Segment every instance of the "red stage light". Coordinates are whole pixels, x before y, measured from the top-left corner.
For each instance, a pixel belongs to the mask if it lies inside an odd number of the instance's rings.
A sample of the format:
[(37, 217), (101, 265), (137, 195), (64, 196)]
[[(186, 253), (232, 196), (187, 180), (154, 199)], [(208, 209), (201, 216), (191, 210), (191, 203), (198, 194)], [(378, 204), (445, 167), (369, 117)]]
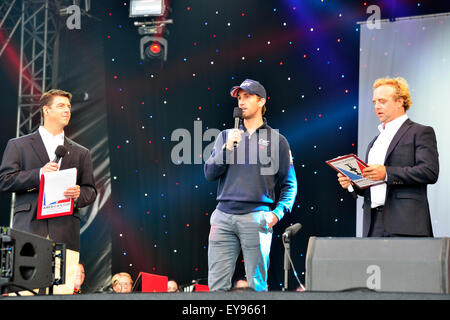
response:
[(161, 51), (161, 47), (160, 45), (156, 43), (152, 43), (152, 45), (150, 47), (150, 51), (155, 54), (159, 54)]
[(167, 58), (167, 40), (161, 37), (146, 36), (142, 38), (140, 42), (141, 54), (141, 60), (151, 59), (161, 59), (161, 58), (165, 61)]

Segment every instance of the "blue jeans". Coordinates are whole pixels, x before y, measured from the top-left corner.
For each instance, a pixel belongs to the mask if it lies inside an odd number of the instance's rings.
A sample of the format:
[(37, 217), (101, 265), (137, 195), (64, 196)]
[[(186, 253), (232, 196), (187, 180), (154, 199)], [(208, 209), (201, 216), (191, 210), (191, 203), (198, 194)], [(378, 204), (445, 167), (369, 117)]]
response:
[(237, 259), (241, 250), (243, 254), (245, 269), (248, 285), (256, 291), (267, 291), (267, 277), (269, 265), (269, 256), (272, 238), (272, 228), (268, 228), (263, 211), (252, 212), (247, 214), (228, 214), (216, 209), (213, 213), (210, 221), (211, 227), (209, 237), (208, 260), (208, 285), (210, 291), (228, 291), (231, 287), (231, 282), (235, 269)]

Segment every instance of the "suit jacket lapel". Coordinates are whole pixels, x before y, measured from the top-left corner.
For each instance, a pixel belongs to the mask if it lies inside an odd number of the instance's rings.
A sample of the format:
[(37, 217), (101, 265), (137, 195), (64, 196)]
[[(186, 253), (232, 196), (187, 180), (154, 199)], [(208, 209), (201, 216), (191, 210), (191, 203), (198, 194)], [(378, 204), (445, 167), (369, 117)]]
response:
[(65, 136), (64, 139), (64, 145), (67, 149), (67, 154), (62, 158), (60, 170), (66, 169), (70, 168), (71, 159), (73, 155), (72, 144), (69, 139)]
[(32, 148), (38, 156), (42, 163), (42, 165), (44, 165), (50, 161), (44, 144), (41, 136), (37, 130), (35, 133), (31, 135), (31, 146)]
[(386, 160), (392, 152), (396, 146), (399, 142), (402, 137), (410, 127), (411, 126), (413, 122), (409, 119), (407, 119), (402, 125), (394, 136), (390, 144), (386, 153), (385, 160), (385, 164), (386, 162)]

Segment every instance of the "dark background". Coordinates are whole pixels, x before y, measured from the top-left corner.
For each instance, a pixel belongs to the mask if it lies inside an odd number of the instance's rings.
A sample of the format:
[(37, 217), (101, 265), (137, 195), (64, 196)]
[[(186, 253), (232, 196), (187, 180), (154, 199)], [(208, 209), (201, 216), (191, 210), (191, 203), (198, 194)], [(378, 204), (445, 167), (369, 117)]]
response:
[[(95, 58), (101, 70), (96, 76), (105, 80), (108, 131), (111, 163), (112, 193), (106, 221), (112, 244), (112, 273), (127, 271), (135, 278), (141, 271), (170, 276), (182, 285), (198, 279), (203, 284), (207, 276), (207, 251), (210, 214), (214, 211), (217, 184), (205, 181), (202, 164), (173, 164), (170, 151), (179, 141), (171, 141), (172, 131), (181, 128), (187, 129), (194, 140), (194, 121), (201, 121), (203, 132), (210, 128), (225, 129), (233, 126), (232, 113), (237, 101), (229, 96), (229, 89), (248, 78), (260, 81), (268, 91), (267, 118), (270, 126), (279, 130), (290, 142), (299, 188), (293, 211), (277, 224), (274, 229), (269, 276), (270, 290), (280, 290), (283, 285), (283, 247), (280, 236), (288, 225), (299, 222), (304, 226), (291, 242), (291, 254), (300, 280), (304, 282), (305, 259), (309, 236), (355, 237), (355, 201), (337, 185), (335, 172), (324, 163), (328, 159), (348, 153), (360, 154), (366, 150), (357, 150), (359, 46), (359, 22), (368, 19), (366, 8), (373, 3), (380, 7), (382, 19), (445, 12), (450, 11), (449, 5), (444, 1), (284, 1), (256, 0), (234, 1), (171, 1), (167, 17), (175, 22), (166, 26), (168, 44), (168, 61), (141, 62), (138, 32), (130, 18), (128, 1), (92, 1), (91, 13), (96, 19), (83, 16), (81, 30), (73, 31), (82, 37), (84, 32), (89, 33), (89, 40), (68, 43), (63, 41), (65, 46), (81, 57), (89, 53), (90, 48), (101, 48), (104, 56)], [(1, 125), (0, 150), (1, 155), (8, 140), (15, 136), (18, 78), (15, 57), (19, 51), (19, 43), (16, 38), (0, 61)], [(0, 194), (0, 225), (9, 225), (10, 194)], [(64, 61), (73, 68), (92, 72), (81, 61)], [(235, 279), (244, 275), (242, 259), (238, 259)], [(87, 278), (86, 283), (94, 290), (97, 286), (96, 279)], [(297, 284), (291, 272), (290, 288), (295, 289)], [(89, 258), (89, 246), (85, 245), (81, 253)], [(191, 162), (195, 159), (192, 139)], [(204, 149), (210, 142), (203, 142)]]

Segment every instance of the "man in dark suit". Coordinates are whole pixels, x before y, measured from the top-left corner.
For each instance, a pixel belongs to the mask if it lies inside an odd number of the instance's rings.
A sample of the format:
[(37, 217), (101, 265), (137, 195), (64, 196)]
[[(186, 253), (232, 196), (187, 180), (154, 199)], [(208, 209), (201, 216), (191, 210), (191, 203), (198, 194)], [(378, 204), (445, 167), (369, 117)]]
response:
[[(64, 128), (68, 125), (71, 115), (71, 94), (61, 90), (51, 90), (42, 95), (40, 102), (41, 114), (44, 120), (38, 131), (25, 136), (9, 140), (5, 150), (0, 168), (0, 192), (16, 192), (16, 198), (12, 228), (32, 233), (43, 237), (47, 237), (58, 243), (65, 243), (67, 248), (79, 252), (80, 248), (80, 216), (77, 209), (84, 207), (94, 202), (97, 193), (93, 176), (93, 168), (89, 150), (64, 136)], [(76, 185), (68, 188), (64, 193), (65, 197), (74, 199), (74, 209), (72, 215), (37, 220), (37, 214), (38, 198), (40, 181), (40, 177), (43, 173), (76, 167), (77, 171)], [(62, 144), (67, 148), (67, 154), (57, 163), (51, 161), (55, 158), (55, 150), (57, 146)]]
[[(399, 77), (394, 79), (388, 78), (379, 79), (374, 82), (373, 101), (375, 111), (381, 123), (378, 128), (381, 133), (372, 140), (368, 147), (366, 155), (366, 161), (369, 166), (363, 171), (363, 176), (375, 181), (384, 181), (384, 183), (362, 190), (355, 188), (358, 195), (364, 196), (363, 212), (363, 236), (376, 237), (403, 236), (416, 236), (429, 237), (433, 236), (427, 193), (427, 185), (437, 182), (439, 171), (439, 164), (436, 137), (433, 128), (416, 123), (409, 119), (406, 112), (412, 104), (407, 83), (405, 79)], [(338, 180), (342, 187), (347, 189), (351, 183), (349, 178), (339, 173)]]

